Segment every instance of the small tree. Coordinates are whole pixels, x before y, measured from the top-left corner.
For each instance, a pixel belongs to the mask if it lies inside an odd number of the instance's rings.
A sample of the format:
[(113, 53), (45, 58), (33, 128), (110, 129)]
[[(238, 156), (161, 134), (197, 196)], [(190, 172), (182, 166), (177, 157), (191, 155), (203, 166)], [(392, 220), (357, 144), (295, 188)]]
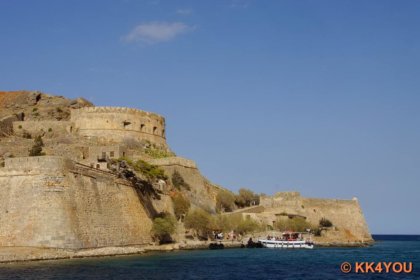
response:
[(242, 219), (238, 225), (237, 226), (236, 231), (241, 234), (244, 234), (258, 231), (262, 229), (262, 228), (261, 224), (254, 220), (250, 219)]
[(331, 221), (325, 218), (321, 218), (319, 222), (320, 227), (332, 227), (333, 225)]
[(207, 238), (209, 232), (212, 228), (213, 224), (211, 215), (207, 212), (199, 208), (196, 209), (188, 211), (190, 212), (186, 215), (185, 220), (185, 227), (188, 228), (193, 229), (201, 236), (205, 238)]
[(153, 234), (155, 238), (159, 239), (160, 244), (170, 242), (172, 241), (171, 235), (175, 232), (176, 227), (176, 223), (175, 219), (172, 215), (166, 213), (166, 214), (162, 215), (162, 217), (158, 217), (153, 220), (152, 233)]
[(287, 231), (287, 230), (299, 232), (304, 232), (308, 229), (312, 228), (311, 224), (307, 222), (304, 218), (300, 217), (295, 217), (293, 218), (287, 218), (286, 220), (282, 219), (278, 219), (276, 222), (274, 226), (276, 230), (283, 231)]
[(172, 183), (176, 189), (181, 190), (181, 188), (186, 188), (184, 189), (190, 190), (191, 189), (188, 183), (186, 183), (184, 179), (180, 173), (179, 173), (176, 169), (172, 175), (172, 179), (171, 177)]
[(174, 210), (175, 215), (178, 220), (180, 219), (187, 214), (191, 206), (189, 200), (186, 199), (181, 193), (177, 193), (172, 197)]
[(235, 206), (235, 195), (230, 192), (226, 190), (219, 190), (216, 197), (216, 208), (219, 212), (223, 210), (225, 212), (230, 212), (234, 210)]
[(159, 167), (155, 165), (150, 164), (142, 160), (139, 160), (134, 163), (130, 162), (126, 162), (129, 164), (137, 171), (140, 172), (148, 178), (148, 179), (153, 180), (158, 179), (167, 180), (167, 176), (165, 174), (164, 170)]
[(30, 150), (29, 151), (29, 156), (41, 156), (46, 155), (44, 154), (46, 153), (42, 152), (42, 148), (44, 145), (43, 141), (41, 136), (37, 136), (34, 140), (34, 144)]
[(230, 215), (223, 215), (219, 214), (214, 217), (214, 223), (216, 228), (224, 232), (230, 231), (234, 229), (235, 227), (232, 222), (229, 216)]
[(252, 191), (248, 189), (244, 188), (239, 189), (239, 193), (236, 197), (235, 204), (239, 207), (247, 207), (253, 205), (258, 205), (259, 203), (259, 196)]

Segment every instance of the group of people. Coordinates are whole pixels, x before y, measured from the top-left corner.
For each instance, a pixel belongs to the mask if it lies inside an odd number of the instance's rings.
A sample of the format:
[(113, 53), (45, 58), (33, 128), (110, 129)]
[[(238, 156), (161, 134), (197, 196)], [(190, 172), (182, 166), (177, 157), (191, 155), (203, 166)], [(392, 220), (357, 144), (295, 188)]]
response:
[(213, 235), (215, 240), (222, 240), (224, 239), (224, 235), (223, 232), (219, 232), (213, 231)]
[[(224, 238), (224, 233), (220, 231), (213, 231), (213, 235), (215, 240), (223, 240)], [(228, 233), (226, 239), (229, 240), (237, 240), (240, 236), (239, 234), (239, 236), (233, 231), (232, 231)]]
[(278, 241), (288, 241), (299, 240), (303, 240), (303, 238), (301, 234), (297, 235), (299, 236), (288, 235), (284, 235), (281, 237), (276, 236), (272, 236), (268, 235), (267, 238), (267, 240)]

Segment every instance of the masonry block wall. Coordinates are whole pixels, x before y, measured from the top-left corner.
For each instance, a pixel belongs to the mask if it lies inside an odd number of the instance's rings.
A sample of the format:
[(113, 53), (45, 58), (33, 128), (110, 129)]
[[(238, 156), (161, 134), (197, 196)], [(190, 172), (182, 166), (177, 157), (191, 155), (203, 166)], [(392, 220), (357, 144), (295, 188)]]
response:
[(303, 197), (297, 192), (280, 192), (271, 197), (260, 197), (260, 205), (264, 207), (266, 212), (268, 213), (267, 217), (271, 222), (276, 219), (276, 214), (283, 213), (293, 214), (305, 216), (308, 222), (312, 223), (314, 225), (318, 225), (321, 218), (327, 218), (341, 231), (345, 233), (353, 239), (362, 240), (371, 240), (371, 235), (359, 203), (357, 199), (346, 200), (334, 199), (329, 199), (307, 198)]
[(53, 132), (62, 134), (71, 133), (73, 129), (74, 124), (69, 121), (14, 121), (13, 124), (13, 131), (15, 135), (22, 136), (24, 132), (31, 134), (33, 136), (47, 132)]
[(79, 135), (86, 137), (94, 137), (103, 141), (109, 142), (120, 143), (127, 139), (131, 139), (139, 141), (146, 140), (158, 146), (167, 147), (165, 129), (165, 119), (159, 115), (135, 109), (118, 107), (84, 107), (86, 108), (76, 109), (71, 111), (71, 121), (74, 122)]
[(93, 170), (63, 158), (46, 156), (40, 157), (8, 159), (5, 168), (0, 169), (0, 188), (2, 192), (0, 199), (0, 246), (17, 246), (63, 248), (69, 248), (74, 249), (147, 244), (151, 241), (150, 234), (152, 223), (139, 199), (137, 193), (130, 185), (111, 174), (100, 170)]

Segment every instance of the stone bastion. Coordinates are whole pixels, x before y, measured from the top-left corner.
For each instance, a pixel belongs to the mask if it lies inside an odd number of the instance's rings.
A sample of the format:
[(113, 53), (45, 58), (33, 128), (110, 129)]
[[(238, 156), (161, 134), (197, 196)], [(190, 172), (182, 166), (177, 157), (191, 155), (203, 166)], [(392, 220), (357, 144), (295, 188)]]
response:
[(156, 145), (167, 148), (165, 130), (165, 118), (157, 114), (135, 109), (122, 107), (84, 107), (86, 108), (75, 109), (71, 110), (71, 122), (73, 122), (76, 130), (79, 135), (89, 138), (95, 138), (109, 142), (120, 142), (127, 139), (131, 139), (139, 141), (146, 140)]
[(25, 247), (78, 249), (149, 244), (151, 242), (150, 233), (152, 226), (152, 222), (147, 213), (136, 190), (127, 181), (120, 179), (114, 174), (78, 163), (62, 157), (54, 156), (44, 156), (42, 157), (27, 157), (6, 159), (4, 168), (0, 168), (0, 247)]

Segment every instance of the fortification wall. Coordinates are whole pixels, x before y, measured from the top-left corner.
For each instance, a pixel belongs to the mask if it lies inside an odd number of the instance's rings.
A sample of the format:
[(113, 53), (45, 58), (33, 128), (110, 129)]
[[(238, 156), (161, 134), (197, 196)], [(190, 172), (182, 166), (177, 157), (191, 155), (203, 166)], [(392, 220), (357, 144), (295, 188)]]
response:
[(57, 133), (61, 134), (70, 133), (73, 131), (74, 123), (67, 121), (14, 121), (13, 124), (13, 133), (21, 137), (25, 131), (33, 136), (47, 132), (51, 131)]
[(18, 120), (18, 117), (14, 115), (10, 116), (7, 116), (0, 119), (0, 137), (5, 136), (12, 134), (13, 130), (13, 122)]
[(303, 198), (302, 205), (306, 208), (302, 212), (307, 218), (311, 222), (315, 224), (319, 223), (319, 220), (324, 217), (330, 220), (337, 229), (343, 232), (344, 236), (347, 240), (371, 240), (372, 238), (365, 219), (361, 208), (357, 199), (349, 200), (327, 199), (323, 199)]
[(172, 165), (161, 165), (160, 167), (164, 170), (166, 175), (171, 179), (175, 172), (178, 172), (189, 186), (191, 190), (187, 191), (184, 187), (181, 187), (185, 196), (187, 196), (192, 205), (205, 209), (209, 210), (211, 212), (215, 212), (216, 201), (216, 197), (217, 193), (214, 187), (210, 185), (202, 175), (198, 169), (189, 167), (186, 167), (176, 164)]
[(41, 172), (51, 174), (51, 173), (62, 172), (71, 168), (73, 164), (71, 161), (65, 158), (56, 156), (44, 156), (42, 157), (27, 157), (9, 158), (5, 159), (5, 169), (8, 173), (13, 172), (17, 174), (24, 173), (37, 173)]
[[(17, 246), (67, 248), (73, 249), (146, 244), (150, 242), (150, 232), (152, 223), (139, 199), (138, 195), (135, 190), (124, 181), (120, 180), (110, 173), (89, 168), (62, 158), (45, 156), (41, 157), (8, 159), (5, 168), (0, 168), (0, 246)], [(22, 163), (23, 169), (17, 168)]]
[(299, 192), (279, 192), (272, 196), (264, 196), (260, 197), (260, 205), (265, 207), (268, 208), (274, 208), (287, 206), (292, 207), (296, 207), (300, 205), (301, 205), (301, 201), (302, 197), (301, 197)]
[(169, 157), (165, 158), (155, 159), (149, 160), (149, 163), (154, 165), (161, 166), (168, 166), (175, 165), (184, 167), (189, 168), (193, 168), (197, 169), (197, 166), (195, 162), (191, 160), (185, 158), (179, 157)]
[(107, 142), (121, 142), (127, 139), (133, 139), (138, 141), (146, 140), (156, 145), (166, 147), (165, 120), (162, 116), (156, 114), (130, 108), (114, 107), (86, 107), (78, 109), (71, 110), (71, 121), (73, 121), (78, 132), (81, 136), (98, 138), (99, 140)]
[(285, 213), (305, 216), (308, 222), (314, 225), (318, 225), (321, 218), (326, 218), (330, 220), (337, 229), (342, 233), (341, 237), (351, 241), (358, 240), (356, 241), (365, 240), (363, 241), (371, 240), (371, 235), (359, 203), (357, 199), (347, 200), (309, 198), (301, 197), (298, 192), (286, 192), (282, 193), (278, 193), (272, 197), (260, 197), (260, 204), (266, 208), (265, 212), (271, 221), (276, 219), (276, 214)]

